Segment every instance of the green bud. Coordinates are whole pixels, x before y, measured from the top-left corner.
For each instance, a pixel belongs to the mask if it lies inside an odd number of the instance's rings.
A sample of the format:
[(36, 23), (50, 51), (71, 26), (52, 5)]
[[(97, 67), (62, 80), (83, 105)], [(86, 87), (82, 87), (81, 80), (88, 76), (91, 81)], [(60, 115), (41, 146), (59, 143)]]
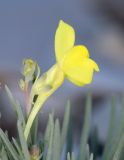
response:
[(36, 68), (37, 63), (31, 59), (26, 59), (24, 60), (23, 61), (23, 65), (22, 74), (24, 75), (25, 79), (25, 81), (32, 81), (34, 77), (34, 75)]
[(19, 86), (22, 91), (24, 91), (25, 87), (25, 81), (22, 79), (20, 79)]

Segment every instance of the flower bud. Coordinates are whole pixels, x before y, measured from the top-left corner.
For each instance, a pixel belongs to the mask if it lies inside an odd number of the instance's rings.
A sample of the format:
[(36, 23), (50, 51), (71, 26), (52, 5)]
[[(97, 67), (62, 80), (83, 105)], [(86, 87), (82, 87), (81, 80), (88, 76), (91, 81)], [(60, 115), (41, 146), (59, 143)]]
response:
[(23, 62), (23, 66), (22, 73), (24, 76), (26, 81), (32, 81), (34, 77), (34, 75), (36, 68), (36, 62), (31, 59), (25, 59)]

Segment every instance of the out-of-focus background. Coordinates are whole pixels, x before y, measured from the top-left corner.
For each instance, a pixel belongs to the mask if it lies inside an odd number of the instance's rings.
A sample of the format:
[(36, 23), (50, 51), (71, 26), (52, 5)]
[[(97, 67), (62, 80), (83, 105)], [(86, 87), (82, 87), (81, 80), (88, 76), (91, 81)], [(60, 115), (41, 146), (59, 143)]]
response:
[(76, 126), (76, 130), (80, 129), (82, 125), (84, 105), (84, 98), (88, 90), (92, 90), (93, 96), (93, 104), (92, 125), (97, 125), (99, 129), (101, 137), (104, 141), (108, 125), (110, 108), (110, 98), (113, 94), (118, 95), (117, 102), (119, 108), (120, 96), (122, 95), (124, 88), (124, 1), (120, 0), (51, 0), (35, 0), (25, 1), (5, 0), (0, 2), (0, 80), (1, 84), (0, 93), (0, 109), (2, 114), (1, 125), (4, 129), (10, 129), (10, 134), (13, 134), (15, 123), (15, 118), (4, 91), (4, 85), (7, 84), (15, 96), (22, 101), (22, 96), (19, 90), (18, 83), (20, 76), (21, 61), (25, 58), (30, 57), (37, 61), (41, 68), (42, 73), (45, 71), (55, 63), (54, 48), (54, 36), (59, 20), (62, 19), (73, 26), (76, 32), (76, 44), (83, 44), (87, 46), (90, 52), (91, 57), (99, 64), (100, 72), (95, 75), (92, 84), (83, 88), (80, 88), (75, 86), (66, 80), (64, 84), (48, 101), (40, 114), (41, 123), (40, 124), (41, 128), (46, 121), (49, 113), (54, 107), (56, 115), (62, 117), (65, 105), (68, 99), (70, 99), (72, 106), (74, 122)]

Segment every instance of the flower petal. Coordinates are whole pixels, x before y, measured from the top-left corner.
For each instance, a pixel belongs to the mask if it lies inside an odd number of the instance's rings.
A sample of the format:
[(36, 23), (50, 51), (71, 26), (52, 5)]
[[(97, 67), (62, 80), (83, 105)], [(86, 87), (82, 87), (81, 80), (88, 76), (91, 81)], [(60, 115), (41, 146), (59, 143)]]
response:
[[(79, 86), (83, 86), (83, 85), (91, 83), (93, 75), (94, 70), (97, 71), (99, 71), (99, 67), (98, 66), (92, 59), (88, 58), (88, 55), (85, 53), (84, 52), (82, 53), (80, 49), (80, 52), (79, 49), (79, 48), (74, 47), (67, 55), (64, 60), (62, 68), (67, 78), (73, 83)], [(75, 51), (79, 51), (78, 53)]]
[(61, 20), (59, 23), (59, 25), (56, 31), (55, 38), (55, 48), (56, 58), (58, 62), (60, 61), (67, 52), (69, 50), (74, 46), (75, 38), (75, 32), (72, 26), (68, 25), (68, 24)]

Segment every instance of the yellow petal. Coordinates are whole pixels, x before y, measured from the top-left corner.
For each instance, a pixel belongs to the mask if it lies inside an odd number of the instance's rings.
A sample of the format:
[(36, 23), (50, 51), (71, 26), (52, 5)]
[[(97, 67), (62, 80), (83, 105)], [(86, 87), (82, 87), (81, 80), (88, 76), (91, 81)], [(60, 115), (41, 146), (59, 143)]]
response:
[[(73, 63), (73, 60), (75, 62), (76, 60), (79, 64), (80, 61), (78, 60), (80, 59), (82, 63), (82, 59), (87, 58), (89, 58), (89, 52), (87, 48), (83, 45), (79, 45), (75, 46), (67, 52), (63, 60), (63, 63), (65, 58), (65, 62), (66, 64), (66, 60), (70, 59), (69, 62), (69, 63)], [(67, 64), (70, 65), (72, 64)]]
[(55, 36), (55, 50), (56, 58), (58, 62), (62, 59), (67, 52), (69, 50), (74, 46), (75, 38), (75, 33), (73, 27), (69, 25), (63, 21), (61, 20), (59, 23), (59, 25), (56, 31)]
[(73, 83), (79, 86), (83, 86), (83, 85), (91, 83), (93, 75), (94, 70), (97, 71), (99, 71), (99, 68), (97, 64), (91, 59), (87, 57), (88, 55), (80, 50), (81, 51), (77, 52), (78, 50), (75, 46), (67, 55), (64, 60), (62, 68), (67, 78)]

